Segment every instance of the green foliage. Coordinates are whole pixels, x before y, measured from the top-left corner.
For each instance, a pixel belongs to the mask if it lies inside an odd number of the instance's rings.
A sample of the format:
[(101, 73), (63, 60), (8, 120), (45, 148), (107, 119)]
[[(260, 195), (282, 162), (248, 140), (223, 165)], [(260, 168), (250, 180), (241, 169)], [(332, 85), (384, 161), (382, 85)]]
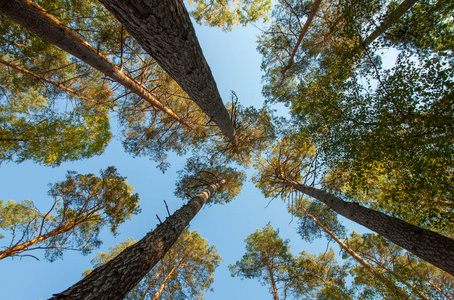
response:
[(9, 161), (21, 162), (25, 160), (30, 160), (47, 165), (56, 166), (65, 161), (90, 157), (102, 153), (111, 136), (108, 115), (112, 92), (102, 79), (100, 74), (81, 64), (64, 52), (35, 36), (4, 17), (0, 17), (0, 38), (1, 59), (66, 87), (76, 93), (71, 93), (10, 67), (0, 66), (0, 162)]
[[(207, 240), (202, 238), (196, 231), (192, 231), (184, 230), (176, 242), (163, 258), (128, 295), (125, 299), (151, 299), (163, 284), (164, 288), (159, 299), (203, 299), (203, 295), (205, 291), (209, 290), (214, 280), (214, 272), (222, 260), (214, 246), (208, 244)], [(132, 238), (108, 249), (105, 253), (99, 252), (92, 261), (93, 267), (97, 268), (113, 258), (126, 248), (136, 242)], [(89, 274), (92, 270), (85, 270), (84, 276)]]
[(207, 204), (224, 204), (233, 200), (241, 191), (243, 182), (246, 178), (245, 173), (228, 166), (222, 165), (217, 162), (202, 156), (193, 156), (188, 159), (184, 168), (178, 172), (179, 176), (177, 180), (175, 195), (179, 198), (189, 200), (211, 184), (217, 183), (223, 179), (226, 181), (210, 198), (207, 202)]
[[(68, 92), (13, 69), (5, 69), (4, 84), (5, 102), (13, 96), (19, 98), (40, 96), (47, 104), (20, 123), (11, 119), (4, 120), (5, 127), (0, 137), (5, 136), (2, 145), (6, 148), (2, 154), (5, 160), (14, 160), (18, 162), (29, 159), (51, 165), (57, 165), (66, 160), (73, 160), (100, 154), (110, 138), (110, 132), (108, 115), (109, 111), (118, 107), (118, 116), (122, 126), (123, 140), (126, 150), (136, 156), (145, 154), (158, 162), (162, 171), (168, 167), (167, 152), (173, 151), (181, 155), (204, 140), (207, 118), (168, 75), (163, 72), (152, 59), (146, 57), (145, 53), (137, 43), (106, 9), (97, 1), (41, 1), (39, 4), (49, 11), (66, 26), (72, 29), (102, 54), (117, 64), (127, 74), (151, 94), (192, 126), (193, 130), (187, 128), (141, 99), (127, 91), (120, 91), (119, 85), (111, 84), (96, 71), (18, 26), (5, 18), (1, 18), (3, 37), (0, 41), (0, 46), (4, 51), (3, 59), (74, 91), (68, 94)], [(48, 149), (41, 149), (37, 147), (39, 143), (49, 144)], [(18, 113), (11, 111), (12, 118), (19, 118)], [(20, 140), (12, 140), (11, 136), (19, 136)], [(27, 43), (22, 42), (25, 35)], [(7, 105), (4, 110), (11, 110)]]
[(236, 102), (238, 99), (233, 91), (232, 96), (233, 103), (228, 103), (227, 107), (232, 117), (238, 143), (235, 147), (216, 127), (212, 129), (212, 139), (208, 141), (206, 146), (208, 155), (219, 161), (224, 161), (223, 164), (228, 163), (236, 163), (246, 168), (250, 168), (253, 158), (259, 155), (270, 146), (276, 137), (276, 132), (274, 123), (278, 120), (272, 115), (273, 111), (266, 107), (258, 109), (251, 106), (246, 108)]
[(208, 129), (205, 125), (208, 121), (206, 116), (194, 102), (189, 100), (185, 92), (154, 62), (149, 62), (147, 67), (148, 71), (147, 75), (149, 80), (153, 79), (153, 95), (162, 103), (195, 128), (192, 130), (176, 121), (168, 115), (158, 111), (147, 102), (134, 95), (126, 97), (120, 104), (120, 109), (118, 113), (119, 119), (122, 126), (123, 142), (126, 151), (136, 156), (148, 156), (155, 161), (159, 163), (158, 166), (163, 173), (170, 165), (167, 160), (167, 152), (172, 151), (179, 155), (184, 155), (189, 150), (199, 147), (206, 139)]
[[(4, 231), (13, 232), (17, 227), (24, 228), (34, 220), (39, 218), (41, 216), (39, 212), (35, 207), (33, 202), (29, 200), (25, 200), (20, 203), (17, 203), (9, 199), (5, 204), (1, 199), (0, 201), (0, 229)], [(1, 232), (0, 234), (0, 239), (5, 237)]]
[(215, 27), (221, 28), (226, 31), (232, 30), (234, 26), (241, 24), (241, 25), (245, 26), (249, 23), (255, 22), (262, 19), (267, 20), (269, 16), (271, 8), (271, 0), (189, 0), (189, 4), (195, 8), (190, 12), (198, 24), (204, 24)]
[[(447, 299), (454, 294), (454, 278), (448, 274), (408, 253), (401, 248), (387, 241), (383, 238), (374, 234), (360, 234), (353, 232), (348, 240), (349, 246), (378, 269), (383, 270), (385, 275), (393, 281), (410, 295), (412, 299)], [(351, 264), (349, 273), (354, 276), (353, 285), (360, 290), (360, 299), (376, 299), (375, 295), (382, 295), (383, 298), (390, 299), (398, 299), (394, 296), (394, 292), (384, 285), (367, 271), (363, 266), (354, 263), (345, 252), (342, 258), (349, 259)]]
[(304, 299), (352, 299), (351, 292), (345, 286), (345, 281), (348, 274), (343, 267), (338, 264), (336, 260), (334, 250), (331, 248), (327, 251), (318, 255), (310, 254), (303, 250), (295, 259), (294, 265), (291, 269), (291, 274), (292, 288)]
[[(379, 71), (379, 86), (371, 91), (365, 88), (355, 77), (348, 81), (344, 93), (335, 95), (322, 91), (317, 101), (318, 111), (313, 110), (313, 103), (302, 101), (295, 105), (295, 110), (301, 120), (305, 120), (301, 127), (304, 132), (308, 132), (319, 147), (329, 167), (334, 170), (328, 178), (328, 186), (334, 190), (341, 191), (349, 197), (361, 202), (372, 203), (376, 207), (391, 212), (413, 224), (442, 231), (448, 230), (453, 220), (450, 205), (453, 196), (448, 191), (452, 190), (453, 144), (452, 126), (453, 122), (453, 70), (442, 60), (436, 57), (424, 62), (414, 62), (409, 56), (401, 55), (396, 66), (388, 71)], [(419, 214), (412, 213), (416, 207)]]
[(127, 184), (126, 179), (118, 174), (114, 167), (110, 167), (105, 170), (101, 170), (101, 177), (92, 174), (82, 175), (69, 171), (66, 180), (52, 185), (49, 194), (55, 199), (51, 209), (45, 213), (40, 213), (31, 201), (27, 200), (21, 203), (8, 202), (1, 206), (1, 229), (8, 231), (12, 236), (10, 245), (0, 253), (9, 256), (22, 255), (21, 252), (38, 249), (46, 249), (46, 258), (51, 261), (61, 257), (65, 249), (78, 250), (85, 254), (100, 245), (99, 232), (104, 226), (108, 226), (112, 233), (116, 234), (118, 226), (139, 212), (138, 203), (139, 199), (137, 194), (132, 193), (133, 187)]
[[(322, 17), (311, 26), (296, 54), (293, 66), (286, 70), (290, 55), (299, 35), (301, 23), (311, 4), (283, 1), (276, 6), (272, 25), (262, 36), (259, 43), (259, 50), (264, 56), (262, 66), (266, 72), (264, 93), (270, 102), (278, 101), (290, 106), (292, 115), (302, 137), (308, 138), (316, 145), (320, 160), (324, 161), (325, 183), (331, 190), (374, 208), (386, 211), (413, 224), (446, 233), (451, 231), (453, 219), (452, 213), (453, 123), (453, 81), (451, 40), (452, 22), (452, 5), (444, 2), (421, 1), (392, 28), (386, 37), (388, 45), (399, 47), (400, 52), (395, 66), (387, 70), (381, 69), (380, 45), (375, 43), (364, 49), (360, 44), (398, 5), (394, 2), (377, 1), (339, 1), (322, 5), (318, 13)], [(265, 187), (265, 175), (258, 183), (272, 197), (284, 191)], [(276, 177), (267, 184), (278, 183)], [(297, 177), (291, 175), (290, 180), (299, 181)]]
[[(290, 105), (299, 94), (299, 85), (312, 81), (315, 75), (329, 75), (330, 80), (340, 80), (348, 78), (351, 74), (354, 63), (361, 55), (360, 41), (370, 33), (375, 26), (375, 21), (379, 18), (384, 1), (358, 1), (354, 0), (340, 1), (323, 1), (320, 5), (316, 16), (311, 23), (298, 48), (296, 46), (304, 25), (313, 5), (313, 1), (286, 0), (278, 2), (273, 9), (273, 19), (271, 24), (260, 37), (258, 43), (258, 51), (263, 55), (262, 68), (265, 72), (263, 93), (269, 103), (280, 102)], [(294, 50), (296, 51), (291, 65), (290, 57)]]
[(346, 233), (346, 228), (339, 222), (337, 214), (330, 209), (324, 204), (318, 201), (311, 201), (303, 197), (297, 197), (297, 199), (293, 200), (293, 207), (289, 207), (289, 212), (299, 219), (297, 232), (298, 232), (303, 240), (311, 242), (324, 236), (327, 240), (331, 240), (330, 236), (312, 220), (308, 217), (308, 213), (313, 216), (321, 223), (333, 233), (340, 238), (344, 237)]
[(270, 291), (275, 287), (282, 294), (284, 299), (288, 296), (298, 299), (350, 299), (349, 292), (345, 287), (345, 279), (347, 274), (343, 267), (339, 266), (336, 261), (333, 249), (321, 254), (318, 256), (309, 254), (304, 251), (294, 258), (290, 251), (289, 240), (282, 240), (279, 236), (279, 231), (274, 230), (269, 222), (267, 226), (251, 234), (245, 239), (246, 245), (246, 251), (241, 260), (229, 266), (232, 276), (237, 276), (248, 279), (257, 278), (264, 284), (271, 285)]
[(267, 198), (270, 197), (272, 198), (280, 196), (283, 200), (287, 200), (292, 190), (280, 184), (283, 178), (302, 183), (309, 183), (315, 179), (317, 168), (317, 160), (316, 151), (313, 143), (300, 135), (296, 135), (289, 133), (289, 135), (284, 137), (266, 151), (264, 156), (259, 156), (254, 164), (254, 166), (257, 171), (252, 180)]
[[(279, 284), (286, 290), (288, 282), (288, 274), (287, 268), (291, 263), (292, 257), (288, 240), (282, 240), (279, 236), (279, 231), (274, 229), (269, 222), (263, 229), (259, 229), (250, 235), (245, 239), (246, 245), (246, 252), (241, 259), (234, 264), (229, 266), (232, 276), (236, 276), (249, 279), (258, 278), (263, 284), (276, 285), (277, 289)], [(271, 292), (273, 287), (270, 287)]]
[(71, 112), (61, 113), (52, 110), (52, 103), (48, 103), (39, 93), (30, 88), (26, 94), (17, 94), (4, 101), (0, 101), (0, 163), (8, 161), (22, 162), (26, 160), (31, 160), (45, 165), (58, 166), (64, 161), (76, 160), (101, 154), (111, 137), (109, 119), (107, 115), (92, 111), (78, 109)]
[(63, 197), (63, 207), (59, 209), (60, 212), (71, 213), (76, 218), (83, 215), (87, 212), (91, 213), (97, 211), (102, 211), (104, 215), (100, 220), (104, 223), (108, 224), (111, 231), (115, 235), (118, 225), (125, 221), (132, 218), (132, 214), (138, 212), (138, 203), (139, 199), (138, 194), (133, 194), (134, 187), (128, 185), (125, 177), (120, 176), (115, 167), (109, 167), (105, 170), (100, 171), (100, 178), (92, 174), (82, 175), (69, 171), (65, 181), (54, 184), (49, 191), (49, 195), (56, 198)]
[(393, 46), (399, 48), (403, 47), (414, 50), (419, 53), (429, 52), (433, 51), (451, 53), (454, 49), (454, 22), (451, 17), (454, 13), (454, 4), (450, 1), (433, 1), (425, 0), (423, 1), (418, 1), (411, 10), (411, 13), (404, 16), (389, 29), (384, 37), (386, 45)]

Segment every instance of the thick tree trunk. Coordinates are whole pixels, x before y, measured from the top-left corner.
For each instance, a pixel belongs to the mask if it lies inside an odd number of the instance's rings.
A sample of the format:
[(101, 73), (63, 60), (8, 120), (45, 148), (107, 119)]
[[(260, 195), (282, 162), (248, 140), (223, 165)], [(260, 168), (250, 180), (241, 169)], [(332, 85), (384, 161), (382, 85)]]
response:
[(188, 13), (182, 0), (99, 0), (104, 5), (139, 43), (182, 88), (190, 97), (218, 126), (225, 136), (229, 138), (233, 145), (237, 145), (237, 138), (229, 115), (222, 101), (211, 71), (204, 57)]
[(394, 11), (389, 14), (375, 30), (375, 31), (366, 38), (363, 43), (363, 46), (366, 47), (382, 34), (392, 25), (418, 1), (419, 0), (404, 0)]
[(301, 208), (308, 217), (312, 220), (336, 242), (343, 249), (354, 259), (360, 264), (364, 267), (374, 276), (378, 279), (401, 299), (409, 299), (409, 296), (398, 286), (394, 282), (387, 278), (357, 253), (341, 240), (330, 230), (321, 223), (320, 223), (316, 217), (312, 215), (303, 207)]
[(222, 179), (219, 183), (213, 184), (208, 187), (169, 217), (153, 231), (149, 233), (137, 243), (127, 248), (116, 257), (107, 263), (97, 268), (86, 277), (63, 292), (54, 295), (51, 299), (89, 299), (106, 300), (123, 299), (130, 290), (134, 288), (147, 273), (157, 264), (176, 241), (182, 232), (202, 207), (209, 198), (219, 187), (226, 182)]
[(57, 19), (47, 12), (37, 4), (29, 0), (0, 0), (0, 13), (31, 31), (42, 38), (83, 61), (125, 87), (149, 103), (153, 106), (167, 114), (177, 121), (194, 130), (192, 126), (178, 116), (172, 111), (157, 100), (133, 78), (121, 70), (89, 44), (67, 27), (62, 25)]
[(377, 233), (422, 259), (447, 272), (454, 276), (454, 240), (429, 230), (413, 225), (401, 220), (359, 205), (355, 203), (347, 202), (331, 194), (318, 189), (281, 178), (281, 184), (290, 187), (316, 199), (324, 203), (337, 213)]

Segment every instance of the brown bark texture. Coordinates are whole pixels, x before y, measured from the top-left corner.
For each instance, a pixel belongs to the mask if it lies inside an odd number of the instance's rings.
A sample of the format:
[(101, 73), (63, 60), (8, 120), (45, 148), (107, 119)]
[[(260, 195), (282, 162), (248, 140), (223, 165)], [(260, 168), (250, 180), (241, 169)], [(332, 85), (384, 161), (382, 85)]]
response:
[(385, 214), (359, 205), (360, 204), (345, 201), (331, 194), (316, 188), (283, 179), (281, 183), (316, 199), (324, 203), (337, 213), (379, 234), (399, 246), (428, 262), (454, 276), (454, 240), (427, 229), (421, 228)]
[(70, 29), (60, 24), (58, 20), (34, 2), (29, 0), (0, 0), (0, 13), (10, 19), (26, 28), (40, 37), (83, 61), (125, 87), (152, 105), (186, 126), (194, 130), (193, 127), (183, 120), (172, 111), (161, 103), (134, 79), (120, 69)]
[(188, 13), (182, 0), (99, 0), (119, 21), (138, 42), (147, 53), (151, 55), (162, 68), (171, 76), (190, 97), (218, 126), (225, 136), (229, 138), (233, 145), (237, 145), (237, 139), (231, 119), (222, 101), (214, 78), (201, 49)]
[(365, 47), (366, 47), (382, 34), (392, 25), (418, 1), (419, 0), (404, 0), (394, 11), (390, 13), (374, 31), (364, 40), (363, 45)]
[(54, 295), (51, 299), (76, 299), (119, 300), (124, 298), (130, 290), (134, 288), (147, 273), (157, 264), (176, 241), (182, 232), (202, 207), (209, 198), (219, 187), (225, 183), (224, 179), (218, 183), (212, 184), (183, 206), (169, 217), (154, 230), (150, 232), (137, 243), (127, 248), (112, 260), (105, 264), (97, 268), (87, 276), (63, 292)]

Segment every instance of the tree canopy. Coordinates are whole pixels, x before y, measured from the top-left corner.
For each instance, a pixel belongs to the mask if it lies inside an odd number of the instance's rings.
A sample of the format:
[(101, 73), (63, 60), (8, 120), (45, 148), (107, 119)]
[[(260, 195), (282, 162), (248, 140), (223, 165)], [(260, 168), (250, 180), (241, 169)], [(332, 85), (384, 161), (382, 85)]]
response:
[[(307, 243), (320, 239), (337, 242), (333, 249), (327, 246), (324, 253), (309, 253), (305, 247), (292, 254), (290, 240), (281, 238), (271, 222), (247, 236), (245, 255), (229, 267), (232, 277), (257, 279), (268, 288), (274, 300), (287, 298), (320, 299), (454, 299), (453, 221), (454, 117), (454, 4), (445, 0), (360, 1), (354, 0), (189, 0), (186, 6), (183, 0), (118, 1), (28, 0), (7, 0), (0, 2), (0, 164), (12, 163), (27, 167), (27, 161), (46, 167), (66, 167), (106, 153), (109, 143), (122, 143), (125, 154), (152, 159), (162, 173), (177, 165), (175, 196), (187, 202), (171, 215), (166, 201), (167, 217), (163, 222), (155, 211), (159, 223), (137, 242), (130, 239), (96, 256), (92, 273), (53, 298), (134, 299), (202, 299), (213, 283), (213, 274), (221, 259), (214, 246), (186, 228), (202, 208), (226, 212), (242, 190), (248, 176), (266, 198), (281, 198), (287, 207), (289, 219), (297, 218), (296, 232)], [(27, 199), (20, 202), (0, 200), (0, 238), (5, 242), (0, 257), (39, 257), (34, 250), (43, 249), (49, 262), (61, 257), (64, 250), (77, 250), (85, 254), (100, 246), (104, 227), (116, 235), (124, 222), (138, 212), (139, 197), (115, 167), (108, 167), (97, 176), (68, 171), (66, 180), (50, 185), (48, 206)], [(257, 50), (262, 59), (264, 105), (245, 106), (235, 91), (230, 91), (230, 102), (225, 104), (190, 19), (197, 23), (221, 29), (226, 36), (238, 25), (259, 27)], [(358, 234), (338, 218), (339, 214), (376, 233)], [(283, 103), (289, 115), (273, 110)], [(145, 189), (162, 190), (152, 181)]]
[[(218, 266), (222, 259), (219, 255), (215, 246), (211, 246), (195, 231), (184, 230), (176, 242), (154, 269), (150, 271), (134, 289), (132, 289), (126, 297), (126, 299), (156, 299), (160, 298), (177, 299), (203, 299), (204, 292), (209, 289), (214, 280), (214, 271)], [(135, 243), (134, 239), (129, 239), (113, 247), (109, 248), (107, 252), (99, 252), (92, 261), (93, 267), (96, 268), (105, 263), (117, 255), (127, 247)], [(89, 274), (92, 270), (85, 270), (84, 276)]]
[(99, 237), (100, 231), (106, 225), (114, 235), (116, 234), (118, 226), (140, 211), (138, 206), (139, 196), (132, 193), (133, 187), (127, 184), (126, 178), (119, 175), (115, 167), (109, 167), (105, 170), (101, 170), (100, 177), (90, 174), (84, 175), (68, 172), (66, 180), (53, 184), (48, 193), (54, 200), (51, 209), (44, 213), (39, 211), (29, 199), (19, 203), (10, 200), (5, 203), (0, 200), (0, 228), (11, 236), (9, 245), (0, 251), (0, 259), (10, 256), (32, 255), (25, 251), (44, 249), (46, 259), (52, 261), (62, 256), (65, 249), (77, 250), (87, 254), (102, 243)]

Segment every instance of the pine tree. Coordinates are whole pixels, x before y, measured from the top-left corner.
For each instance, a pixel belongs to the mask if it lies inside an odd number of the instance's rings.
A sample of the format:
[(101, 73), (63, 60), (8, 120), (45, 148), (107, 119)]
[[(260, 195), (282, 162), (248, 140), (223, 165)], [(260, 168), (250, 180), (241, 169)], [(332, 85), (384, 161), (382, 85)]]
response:
[(323, 203), (337, 213), (375, 232), (424, 260), (451, 274), (454, 274), (454, 261), (451, 255), (454, 251), (454, 240), (430, 230), (416, 226), (402, 220), (353, 202), (347, 202), (333, 194), (306, 184), (309, 176), (314, 176), (314, 149), (313, 144), (297, 137), (287, 137), (272, 148), (268, 157), (264, 159), (259, 159), (256, 165), (258, 172), (255, 178), (256, 186), (260, 188), (266, 197), (286, 196), (291, 190), (298, 191)]
[(292, 257), (289, 246), (289, 240), (283, 241), (279, 236), (279, 232), (274, 229), (269, 222), (263, 229), (259, 229), (255, 232), (251, 234), (245, 239), (246, 245), (246, 252), (242, 259), (229, 267), (233, 276), (238, 276), (244, 278), (257, 278), (270, 286), (270, 292), (275, 300), (279, 300), (279, 289), (284, 289), (283, 293), (287, 294), (287, 286), (289, 282), (287, 268), (291, 263)]
[(220, 180), (205, 189), (169, 217), (154, 230), (150, 232), (137, 243), (127, 248), (112, 260), (94, 270), (88, 276), (64, 291), (55, 295), (50, 299), (72, 299), (76, 298), (91, 299), (123, 299), (164, 256), (176, 241), (183, 231), (209, 198), (221, 185), (225, 183), (225, 180)]
[(40, 249), (46, 250), (46, 258), (52, 261), (62, 256), (64, 249), (78, 250), (85, 254), (98, 247), (101, 243), (98, 236), (102, 227), (108, 226), (112, 233), (116, 233), (117, 227), (138, 212), (138, 195), (132, 193), (133, 188), (127, 184), (126, 179), (118, 174), (114, 167), (110, 167), (105, 170), (101, 170), (101, 176), (97, 177), (92, 174), (82, 175), (69, 172), (65, 181), (53, 184), (48, 194), (55, 198), (51, 209), (47, 213), (42, 213), (34, 206), (33, 202), (26, 200), (20, 203), (16, 203), (11, 200), (3, 204), (0, 200), (0, 228), (12, 234), (11, 245), (0, 251), (0, 259), (17, 256), (32, 256), (28, 251)]
[[(172, 298), (173, 299), (202, 299), (205, 291), (208, 291), (214, 280), (214, 271), (218, 266), (222, 259), (219, 255), (215, 246), (211, 246), (195, 231), (190, 231), (185, 229), (178, 239), (162, 259), (143, 279), (136, 287), (127, 294), (126, 299), (132, 300)], [(93, 267), (96, 268), (104, 264), (115, 257), (126, 248), (137, 242), (133, 240), (129, 239), (109, 249), (104, 253), (99, 252), (92, 261)], [(92, 271), (91, 269), (84, 272), (85, 277)]]
[(191, 125), (188, 124), (173, 112), (161, 103), (135, 80), (125, 73), (88, 43), (81, 38), (69, 28), (65, 26), (58, 20), (37, 4), (32, 1), (24, 0), (23, 2), (13, 1), (5, 1), (1, 3), (0, 9), (3, 14), (12, 20), (20, 24), (44, 39), (48, 41), (85, 62), (114, 80), (133, 92), (143, 99), (172, 117), (176, 120), (191, 128)]
[(240, 191), (244, 175), (234, 169), (219, 165), (211, 165), (207, 163), (195, 164), (189, 159), (185, 168), (180, 174), (179, 182), (176, 193), (186, 199), (190, 194), (199, 193), (194, 197), (190, 198), (188, 202), (175, 212), (138, 242), (124, 250), (114, 259), (96, 269), (86, 277), (66, 290), (56, 295), (51, 299), (79, 298), (90, 299), (123, 299), (130, 290), (134, 288), (151, 269), (160, 261), (200, 210), (206, 204), (225, 203), (231, 201)]

